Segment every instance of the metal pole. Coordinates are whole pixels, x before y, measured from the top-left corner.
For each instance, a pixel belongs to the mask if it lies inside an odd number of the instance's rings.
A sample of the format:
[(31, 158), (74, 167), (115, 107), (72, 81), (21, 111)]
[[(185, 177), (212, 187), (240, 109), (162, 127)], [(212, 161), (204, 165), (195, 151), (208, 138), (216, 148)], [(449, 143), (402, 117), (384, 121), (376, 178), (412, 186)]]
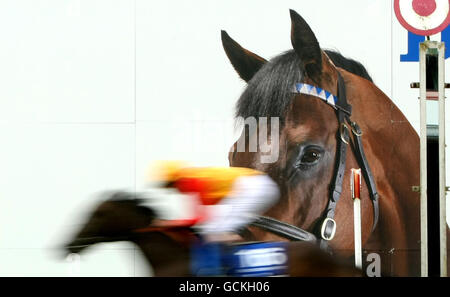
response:
[(426, 105), (426, 55), (429, 41), (421, 42), (419, 47), (420, 53), (420, 58), (419, 62), (420, 66), (420, 232), (421, 240), (420, 238), (421, 260), (421, 276), (424, 277), (428, 276), (428, 251), (427, 228), (427, 138)]
[(438, 50), (438, 72), (439, 116), (439, 196), (440, 226), (439, 230), (440, 236), (440, 273), (441, 277), (447, 277), (447, 236), (446, 207), (446, 177), (445, 154), (445, 91), (444, 87), (445, 79), (445, 44), (441, 42), (437, 44)]

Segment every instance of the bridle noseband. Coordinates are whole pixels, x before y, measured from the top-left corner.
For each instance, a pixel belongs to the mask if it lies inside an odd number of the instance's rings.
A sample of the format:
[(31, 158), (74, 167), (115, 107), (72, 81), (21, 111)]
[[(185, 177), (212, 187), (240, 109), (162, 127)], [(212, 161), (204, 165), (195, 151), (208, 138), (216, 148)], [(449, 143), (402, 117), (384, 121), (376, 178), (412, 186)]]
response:
[[(338, 123), (336, 157), (333, 180), (330, 185), (330, 194), (327, 206), (319, 222), (321, 222), (320, 231), (317, 235), (292, 225), (277, 220), (263, 216), (257, 216), (255, 221), (251, 225), (265, 230), (291, 240), (319, 243), (322, 249), (329, 250), (327, 242), (333, 239), (335, 234), (337, 225), (334, 219), (336, 206), (342, 192), (342, 184), (345, 175), (347, 144), (351, 144), (357, 161), (362, 171), (373, 205), (374, 211), (373, 232), (377, 226), (379, 215), (378, 195), (375, 182), (364, 152), (361, 138), (363, 134), (358, 124), (350, 119), (352, 111), (352, 107), (347, 101), (345, 83), (339, 71), (337, 71), (338, 79), (338, 97), (320, 88), (304, 83), (299, 83), (295, 84), (294, 93), (310, 95), (320, 99), (335, 109), (337, 117)], [(354, 136), (352, 141), (350, 137), (350, 130)]]

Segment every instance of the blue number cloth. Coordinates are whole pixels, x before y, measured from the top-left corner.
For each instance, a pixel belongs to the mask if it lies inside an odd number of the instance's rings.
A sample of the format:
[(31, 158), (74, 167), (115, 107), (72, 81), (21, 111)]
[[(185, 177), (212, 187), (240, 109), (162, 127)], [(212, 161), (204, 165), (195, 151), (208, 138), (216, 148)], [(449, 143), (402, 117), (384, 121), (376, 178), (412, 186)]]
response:
[(191, 249), (191, 271), (194, 276), (221, 276), (225, 275), (222, 262), (223, 245), (220, 243), (205, 243), (201, 241), (197, 241), (192, 244)]
[(267, 276), (286, 276), (288, 272), (287, 242), (266, 242), (226, 245), (219, 243), (206, 243), (199, 241), (193, 244), (191, 248), (191, 270), (194, 276)]
[(283, 276), (288, 276), (288, 267), (287, 242), (259, 242), (261, 243), (239, 244), (228, 246), (228, 251), (224, 259), (224, 266), (227, 267), (227, 274), (231, 276)]

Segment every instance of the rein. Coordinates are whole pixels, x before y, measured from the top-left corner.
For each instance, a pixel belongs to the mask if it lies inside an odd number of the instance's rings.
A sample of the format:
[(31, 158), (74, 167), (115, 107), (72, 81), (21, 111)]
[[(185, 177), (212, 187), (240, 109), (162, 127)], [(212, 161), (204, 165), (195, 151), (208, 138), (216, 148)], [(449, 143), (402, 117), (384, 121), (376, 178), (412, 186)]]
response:
[[(372, 233), (377, 226), (379, 215), (379, 195), (377, 191), (375, 182), (366, 157), (364, 151), (361, 137), (363, 133), (356, 122), (351, 121), (352, 106), (347, 101), (345, 83), (339, 71), (337, 71), (338, 77), (338, 97), (320, 88), (304, 83), (299, 83), (295, 84), (294, 93), (310, 95), (320, 99), (335, 109), (338, 122), (336, 160), (333, 179), (330, 185), (330, 194), (327, 206), (322, 216), (320, 234), (314, 234), (293, 225), (279, 221), (275, 219), (263, 216), (257, 216), (255, 221), (251, 225), (291, 240), (298, 241), (305, 241), (313, 243), (318, 243), (322, 249), (329, 250), (327, 242), (333, 239), (337, 228), (337, 224), (334, 218), (336, 207), (342, 192), (342, 185), (345, 174), (347, 145), (351, 143), (357, 162), (361, 169), (373, 204), (374, 214), (374, 219), (372, 229)], [(350, 137), (350, 130), (353, 135), (352, 141)]]

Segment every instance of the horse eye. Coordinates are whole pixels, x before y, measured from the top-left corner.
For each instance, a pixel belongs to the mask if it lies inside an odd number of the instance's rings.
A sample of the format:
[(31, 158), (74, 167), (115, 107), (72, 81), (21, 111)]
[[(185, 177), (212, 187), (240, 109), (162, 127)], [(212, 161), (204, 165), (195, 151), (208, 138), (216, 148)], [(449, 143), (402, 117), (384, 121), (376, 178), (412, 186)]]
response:
[(321, 156), (320, 152), (316, 150), (309, 150), (304, 153), (301, 159), (301, 163), (306, 165), (310, 165), (316, 162)]

